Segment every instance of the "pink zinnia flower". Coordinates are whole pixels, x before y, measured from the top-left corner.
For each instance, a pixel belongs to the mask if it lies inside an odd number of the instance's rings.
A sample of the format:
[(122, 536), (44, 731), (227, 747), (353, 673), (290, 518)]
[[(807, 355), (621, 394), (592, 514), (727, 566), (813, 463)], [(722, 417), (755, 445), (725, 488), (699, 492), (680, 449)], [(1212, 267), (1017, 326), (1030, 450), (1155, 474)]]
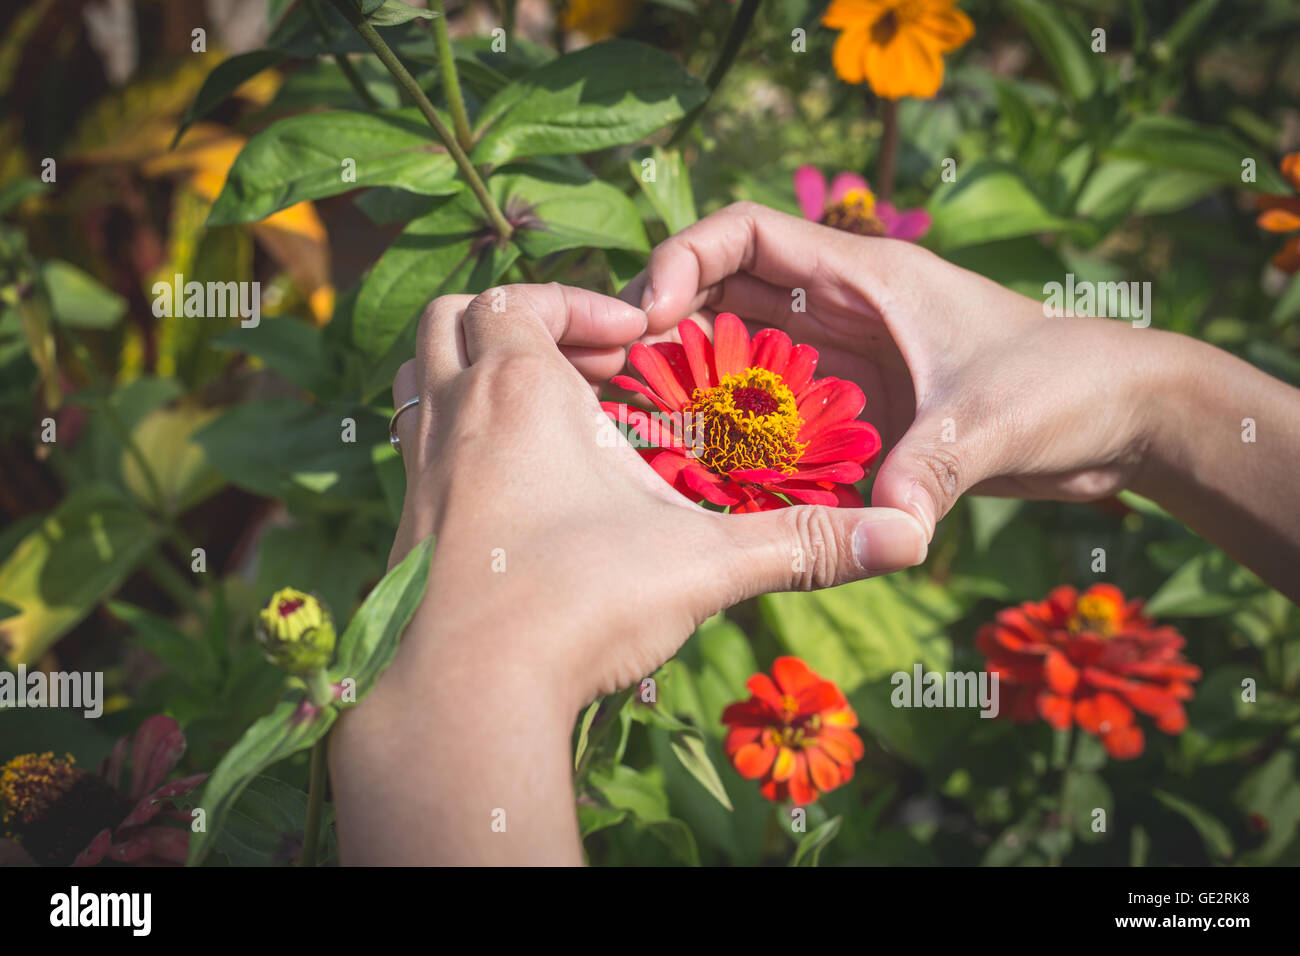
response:
[(847, 172), (838, 173), (829, 185), (824, 175), (816, 167), (805, 165), (794, 172), (794, 189), (804, 218), (839, 229), (861, 235), (881, 236), (911, 241), (917, 240), (927, 232), (931, 224), (931, 216), (923, 209), (900, 210), (887, 201), (878, 200), (863, 177)]

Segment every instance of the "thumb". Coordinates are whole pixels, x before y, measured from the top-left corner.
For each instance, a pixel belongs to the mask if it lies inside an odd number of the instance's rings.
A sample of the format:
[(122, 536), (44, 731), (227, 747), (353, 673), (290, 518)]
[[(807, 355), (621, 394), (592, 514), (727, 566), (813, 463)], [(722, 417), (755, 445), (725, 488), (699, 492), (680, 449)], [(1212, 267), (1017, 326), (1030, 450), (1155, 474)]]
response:
[(983, 456), (969, 436), (962, 438), (956, 419), (928, 416), (917, 419), (879, 467), (872, 491), (873, 507), (898, 509), (912, 515), (923, 527), (928, 541), (933, 538), (937, 522), (950, 510), (960, 495), (979, 481), (982, 476), (978, 471)]
[(732, 554), (733, 583), (743, 594), (735, 600), (775, 591), (808, 590), (828, 587), (919, 564), (926, 557), (927, 543), (924, 531), (913, 516), (894, 509), (869, 508), (863, 509), (802, 505), (771, 511), (727, 516), (723, 525)]

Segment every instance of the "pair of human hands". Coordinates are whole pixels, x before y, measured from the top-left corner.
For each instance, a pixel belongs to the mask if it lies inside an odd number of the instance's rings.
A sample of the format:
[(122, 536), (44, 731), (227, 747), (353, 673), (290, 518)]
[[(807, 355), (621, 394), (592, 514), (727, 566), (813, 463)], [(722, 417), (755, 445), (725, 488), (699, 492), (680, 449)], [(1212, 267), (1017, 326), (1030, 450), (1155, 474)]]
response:
[[(573, 708), (651, 673), (710, 615), (751, 595), (828, 586), (921, 563), (937, 523), (964, 491), (1072, 499), (1104, 497), (1127, 484), (1142, 465), (1148, 429), (1136, 383), (1157, 380), (1144, 352), (1125, 351), (1126, 325), (1100, 320), (1046, 321), (1042, 306), (906, 242), (850, 235), (745, 202), (715, 213), (662, 243), (620, 300), (560, 285), (519, 285), (434, 300), (420, 322), (416, 358), (399, 369), (392, 392), (398, 405), (418, 394), (420, 405), (397, 420), (408, 485), (393, 561), (430, 533), (438, 536), (428, 594), (450, 630), (499, 635), (482, 643), (486, 653), (508, 653), (562, 689), (566, 706)], [(690, 317), (711, 333), (712, 317), (723, 311), (739, 314), (752, 328), (775, 327), (820, 351), (817, 373), (851, 380), (867, 395), (865, 415), (881, 432), (887, 456), (877, 465), (870, 509), (797, 506), (760, 514), (724, 515), (691, 504), (648, 467), (628, 443), (616, 440), (593, 392), (623, 368), (628, 344), (674, 339), (677, 322)], [(503, 612), (531, 627), (497, 621)]]

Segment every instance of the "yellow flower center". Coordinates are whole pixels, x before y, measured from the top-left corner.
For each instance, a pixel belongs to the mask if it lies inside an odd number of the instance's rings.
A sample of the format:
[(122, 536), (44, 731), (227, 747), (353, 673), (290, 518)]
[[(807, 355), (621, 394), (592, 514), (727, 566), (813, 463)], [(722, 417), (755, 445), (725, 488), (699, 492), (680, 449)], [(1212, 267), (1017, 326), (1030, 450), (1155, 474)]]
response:
[(1119, 617), (1119, 609), (1114, 602), (1095, 595), (1084, 595), (1077, 600), (1075, 613), (1068, 622), (1069, 630), (1075, 634), (1087, 632), (1106, 638), (1113, 636), (1118, 629)]
[(721, 475), (739, 470), (766, 469), (789, 475), (798, 470), (795, 466), (807, 444), (796, 441), (803, 424), (794, 395), (777, 374), (765, 368), (751, 367), (741, 373), (724, 376), (716, 387), (695, 389), (691, 414), (691, 434), (694, 454), (704, 466)]
[(883, 226), (875, 214), (876, 197), (870, 190), (856, 188), (848, 191), (839, 202), (828, 204), (823, 219), (823, 223), (834, 228), (860, 235), (872, 235), (877, 236), (885, 234)]
[(64, 759), (54, 758), (52, 751), (41, 755), (28, 754), (15, 757), (0, 768), (0, 822), (7, 824), (14, 821), (28, 823), (41, 817), (66, 794), (84, 773), (74, 766), (74, 758), (67, 754)]

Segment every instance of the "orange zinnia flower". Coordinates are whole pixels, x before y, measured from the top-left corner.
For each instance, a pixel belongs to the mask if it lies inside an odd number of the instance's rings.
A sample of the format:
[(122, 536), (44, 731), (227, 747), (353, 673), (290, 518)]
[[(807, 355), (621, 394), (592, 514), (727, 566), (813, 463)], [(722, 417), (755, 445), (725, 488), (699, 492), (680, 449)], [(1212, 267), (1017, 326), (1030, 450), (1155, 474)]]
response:
[(762, 779), (761, 795), (777, 803), (790, 798), (797, 807), (807, 804), (853, 778), (854, 763), (864, 755), (863, 743), (851, 729), (857, 726), (857, 718), (842, 692), (831, 682), (822, 679), (796, 657), (779, 657), (773, 664), (771, 678), (759, 672), (746, 682), (753, 695), (749, 700), (728, 705), (721, 719), (730, 729), (723, 747), (739, 773), (747, 779)]
[(842, 31), (834, 46), (832, 60), (837, 74), (847, 82), (857, 84), (866, 81), (877, 96), (887, 99), (896, 99), (906, 96), (928, 98), (937, 94), (943, 78), (943, 56), (968, 41), (974, 35), (974, 26), (967, 15), (955, 6), (957, 0), (833, 0), (822, 19), (823, 25)]
[(685, 320), (678, 325), (679, 343), (633, 344), (628, 358), (648, 384), (626, 376), (613, 377), (611, 384), (644, 395), (668, 418), (665, 422), (616, 402), (601, 403), (611, 418), (629, 427), (649, 448), (637, 449), (661, 476), (692, 501), (706, 500), (738, 513), (783, 508), (795, 503), (863, 507), (861, 495), (852, 487), (881, 449), (880, 435), (871, 424), (855, 420), (865, 405), (864, 392), (853, 383), (835, 378), (812, 378), (819, 354), (809, 345), (794, 346), (786, 333), (767, 327), (752, 337), (736, 315), (722, 312), (715, 319), (713, 344), (693, 321)]
[[(1257, 207), (1261, 212), (1256, 224), (1267, 231), (1278, 233), (1288, 233), (1300, 230), (1300, 196), (1262, 195), (1256, 198)], [(1272, 260), (1276, 267), (1289, 274), (1300, 270), (1300, 236), (1292, 236)], [(1300, 192), (1300, 152), (1293, 152), (1284, 157), (1280, 165), (1281, 172), (1296, 190)]]
[(1030, 602), (1000, 611), (995, 622), (982, 627), (975, 646), (988, 657), (987, 671), (997, 674), (1004, 694), (1002, 711), (1014, 720), (1031, 720), (1037, 715), (1059, 730), (1075, 725), (1100, 738), (1108, 752), (1117, 759), (1136, 758), (1144, 749), (1144, 733), (1136, 721), (1135, 710), (1154, 718), (1157, 728), (1169, 734), (1181, 733), (1188, 721), (1182, 703), (1194, 695), (1190, 682), (1200, 679), (1201, 671), (1182, 657), (1184, 638), (1170, 626), (1159, 626), (1141, 614), (1142, 600), (1126, 601), (1120, 589), (1108, 584), (1095, 584), (1080, 596), (1072, 586), (1056, 587), (1043, 602)]

